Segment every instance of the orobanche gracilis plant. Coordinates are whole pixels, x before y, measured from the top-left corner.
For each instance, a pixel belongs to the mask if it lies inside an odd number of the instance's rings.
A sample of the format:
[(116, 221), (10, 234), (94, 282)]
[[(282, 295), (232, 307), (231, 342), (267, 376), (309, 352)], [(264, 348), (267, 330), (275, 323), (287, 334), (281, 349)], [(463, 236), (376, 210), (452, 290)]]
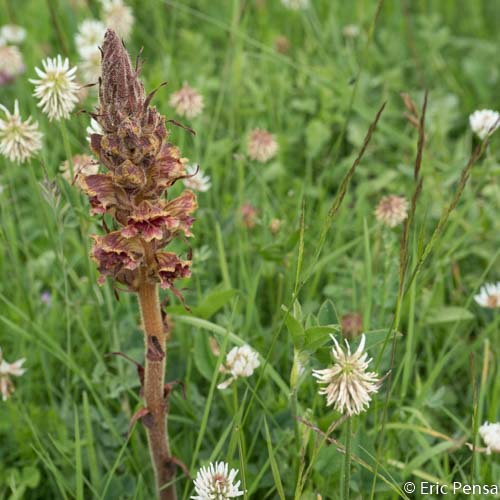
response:
[(165, 383), (167, 326), (160, 307), (158, 287), (171, 289), (180, 298), (180, 292), (174, 288), (174, 279), (190, 276), (190, 262), (180, 259), (176, 254), (161, 250), (177, 236), (191, 236), (190, 227), (194, 220), (191, 215), (197, 206), (195, 195), (188, 189), (175, 199), (167, 200), (167, 191), (176, 181), (186, 176), (178, 149), (167, 141), (166, 121), (150, 103), (154, 92), (146, 96), (138, 77), (140, 70), (132, 67), (130, 59), (115, 31), (107, 30), (102, 47), (102, 76), (99, 82), (99, 107), (92, 115), (102, 128), (103, 133), (92, 133), (89, 146), (107, 172), (84, 176), (80, 184), (90, 200), (91, 212), (96, 215), (107, 214), (114, 219), (114, 227), (101, 236), (94, 235), (91, 256), (98, 264), (100, 284), (108, 277), (138, 295), (145, 338), (145, 366), (139, 369), (145, 406), (134, 415), (133, 420), (141, 419), (147, 430), (149, 445), (156, 476), (158, 493), (161, 499), (175, 499), (175, 487), (172, 483), (178, 462), (170, 453), (166, 424), (168, 408), (167, 399), (172, 386)]

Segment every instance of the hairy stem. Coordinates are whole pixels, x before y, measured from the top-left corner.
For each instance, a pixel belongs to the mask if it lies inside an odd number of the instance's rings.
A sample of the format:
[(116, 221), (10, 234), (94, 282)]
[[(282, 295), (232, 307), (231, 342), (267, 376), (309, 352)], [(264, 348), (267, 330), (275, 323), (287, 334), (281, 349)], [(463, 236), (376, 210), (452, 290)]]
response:
[(164, 393), (166, 360), (166, 337), (160, 307), (157, 285), (148, 283), (143, 279), (138, 291), (139, 300), (145, 336), (145, 352), (144, 400), (149, 413), (143, 421), (147, 431), (149, 447), (155, 473), (158, 498), (162, 500), (176, 500), (175, 484), (168, 484), (173, 482), (176, 468), (170, 453), (167, 429), (167, 418), (168, 408)]

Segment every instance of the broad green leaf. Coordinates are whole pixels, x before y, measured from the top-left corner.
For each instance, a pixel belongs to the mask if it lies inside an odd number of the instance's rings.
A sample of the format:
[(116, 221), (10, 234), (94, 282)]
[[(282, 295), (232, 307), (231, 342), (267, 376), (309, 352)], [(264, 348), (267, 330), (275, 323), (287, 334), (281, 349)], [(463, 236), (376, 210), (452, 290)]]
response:
[(194, 359), (196, 367), (204, 378), (210, 381), (212, 378), (215, 365), (215, 358), (210, 349), (208, 340), (208, 336), (198, 335), (194, 335)]
[(236, 295), (237, 291), (233, 289), (222, 290), (218, 289), (212, 291), (205, 296), (198, 305), (191, 307), (191, 311), (186, 310), (183, 306), (169, 306), (168, 309), (169, 314), (186, 315), (193, 315), (207, 320), (221, 309)]
[(336, 311), (333, 301), (330, 299), (326, 299), (322, 304), (319, 309), (317, 316), (318, 322), (321, 325), (327, 325), (334, 324), (338, 322)]
[(306, 351), (313, 352), (327, 343), (330, 339), (330, 334), (332, 334), (340, 331), (340, 327), (337, 325), (325, 325), (323, 326), (318, 326), (307, 328), (305, 331), (305, 341), (302, 349)]
[(466, 321), (474, 319), (474, 315), (468, 310), (464, 308), (455, 306), (445, 306), (447, 307), (442, 307), (433, 311), (427, 319), (427, 324), (436, 324), (452, 322)]
[(236, 294), (236, 290), (232, 289), (227, 290), (220, 290), (214, 291), (205, 296), (202, 302), (197, 306), (193, 308), (193, 312), (196, 316), (201, 318), (208, 319), (212, 316), (228, 303)]
[(293, 344), (296, 349), (300, 350), (304, 344), (305, 338), (305, 332), (303, 327), (299, 321), (290, 313), (288, 312), (286, 307), (282, 305), (282, 308), (285, 312), (285, 323), (289, 333), (291, 334)]

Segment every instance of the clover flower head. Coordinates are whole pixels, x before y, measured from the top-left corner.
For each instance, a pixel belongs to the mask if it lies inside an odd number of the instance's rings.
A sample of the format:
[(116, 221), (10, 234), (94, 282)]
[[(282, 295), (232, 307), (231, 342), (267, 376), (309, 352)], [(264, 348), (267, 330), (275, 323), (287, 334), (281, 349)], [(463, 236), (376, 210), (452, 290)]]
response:
[(99, 78), (101, 75), (101, 54), (98, 52), (94, 52), (84, 59), (79, 63), (79, 73), (81, 78), (85, 84), (90, 84), (98, 82)]
[(479, 429), (479, 433), (487, 446), (486, 451), (487, 454), (491, 454), (492, 451), (500, 454), (500, 422), (494, 423), (485, 422)]
[(385, 225), (392, 228), (402, 223), (407, 218), (409, 205), (407, 200), (403, 197), (392, 195), (382, 197), (377, 206), (375, 212), (376, 219)]
[(254, 371), (260, 364), (258, 353), (251, 348), (250, 346), (246, 344), (242, 346), (232, 348), (227, 355), (225, 364), (221, 366), (221, 373), (230, 373), (231, 377), (217, 386), (220, 389), (226, 389), (235, 379), (242, 377), (250, 377)]
[(496, 308), (500, 308), (500, 282), (495, 283), (487, 283), (480, 288), (480, 293), (474, 296), (474, 300), (481, 306), (487, 308), (495, 309)]
[(132, 9), (121, 0), (101, 0), (103, 11), (103, 20), (106, 27), (114, 30), (120, 38), (126, 41), (130, 38), (134, 22), (134, 17)]
[(209, 176), (203, 174), (201, 170), (200, 171), (196, 165), (191, 165), (186, 167), (186, 171), (187, 177), (183, 181), (184, 185), (189, 188), (195, 190), (193, 191), (205, 192), (209, 190), (211, 186), (211, 181)]
[(75, 36), (75, 44), (79, 54), (82, 59), (87, 59), (96, 54), (100, 55), (99, 48), (98, 48), (104, 36), (107, 27), (100, 21), (93, 19), (86, 19), (79, 25), (77, 34)]
[(13, 44), (17, 45), (22, 43), (26, 37), (26, 29), (21, 26), (13, 24), (8, 24), (0, 27), (0, 39), (9, 44)]
[(360, 32), (359, 26), (355, 24), (348, 24), (343, 27), (342, 32), (343, 36), (347, 38), (356, 38), (359, 36)]
[(366, 410), (371, 400), (371, 395), (378, 392), (381, 381), (376, 373), (366, 371), (372, 359), (367, 359), (368, 355), (364, 350), (366, 337), (362, 335), (358, 349), (352, 354), (349, 343), (345, 341), (347, 349), (343, 349), (332, 334), (333, 344), (332, 353), (334, 360), (333, 366), (322, 370), (313, 370), (313, 375), (317, 380), (318, 384), (326, 385), (319, 390), (319, 395), (325, 395), (327, 399), (327, 406), (333, 405), (336, 410), (349, 416), (358, 414)]
[(257, 209), (250, 203), (248, 202), (242, 205), (240, 209), (243, 225), (248, 229), (253, 229), (256, 225), (256, 220), (258, 213)]
[(282, 220), (275, 218), (274, 218), (270, 221), (269, 226), (269, 228), (270, 232), (274, 235), (278, 234), (281, 228), (282, 224)]
[(276, 155), (278, 148), (278, 144), (275, 139), (274, 135), (266, 130), (257, 128), (251, 131), (248, 139), (247, 150), (248, 154), (251, 159), (262, 163), (266, 162)]
[(481, 110), (478, 110), (471, 114), (469, 118), (469, 122), (472, 130), (479, 138), (479, 139), (484, 140), (488, 136), (492, 134), (500, 125), (500, 114), (492, 110), (485, 109)]
[(4, 106), (0, 104), (0, 109), (5, 115), (5, 119), (0, 119), (0, 153), (12, 161), (18, 163), (23, 163), (35, 155), (42, 148), (42, 133), (38, 131), (38, 124), (32, 121), (31, 116), (24, 122), (19, 114), (19, 104), (16, 99), (14, 106), (14, 112), (12, 113)]
[(58, 55), (56, 58), (48, 58), (42, 61), (43, 70), (35, 67), (35, 70), (40, 79), (30, 79), (29, 81), (35, 85), (35, 90), (34, 94), (39, 100), (38, 106), (42, 108), (42, 111), (48, 115), (50, 121), (68, 118), (78, 101), (78, 94), (79, 88), (75, 81), (76, 65), (70, 69), (69, 60)]
[(204, 102), (203, 97), (198, 91), (191, 87), (185, 82), (179, 91), (172, 94), (170, 100), (170, 105), (175, 109), (177, 114), (189, 118), (193, 118), (199, 115), (202, 111), (204, 107)]
[(25, 70), (25, 67), (22, 55), (18, 47), (12, 45), (0, 44), (0, 86), (8, 84), (14, 81), (18, 75), (22, 74)]
[(354, 338), (360, 335), (362, 331), (363, 318), (361, 314), (356, 312), (353, 312), (345, 314), (341, 317), (341, 328), (343, 336), (347, 338)]
[(0, 348), (0, 392), (2, 396), (3, 401), (6, 401), (10, 395), (14, 392), (15, 388), (13, 383), (10, 377), (15, 376), (19, 377), (24, 374), (26, 370), (21, 366), (25, 363), (25, 358), (22, 358), (12, 363), (8, 363), (3, 357), (2, 351)]
[(236, 469), (229, 470), (228, 464), (224, 462), (214, 463), (210, 463), (208, 467), (202, 467), (200, 468), (194, 481), (196, 495), (190, 497), (194, 500), (224, 500), (243, 496), (244, 492), (239, 489), (241, 481), (234, 482), (239, 471)]

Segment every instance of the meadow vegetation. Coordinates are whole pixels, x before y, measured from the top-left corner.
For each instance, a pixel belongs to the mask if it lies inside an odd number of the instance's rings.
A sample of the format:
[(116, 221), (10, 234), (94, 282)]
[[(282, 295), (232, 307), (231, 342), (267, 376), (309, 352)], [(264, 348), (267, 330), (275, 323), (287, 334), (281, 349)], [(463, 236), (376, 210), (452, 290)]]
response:
[[(167, 81), (151, 101), (161, 114), (197, 132), (167, 122), (171, 142), (179, 147), (191, 177), (169, 189), (169, 200), (188, 187), (197, 191), (198, 206), (190, 238), (179, 238), (167, 248), (192, 263), (191, 277), (177, 281), (178, 294), (161, 291), (171, 333), (168, 345), (167, 381), (182, 381), (169, 393), (170, 448), (192, 478), (178, 466), (175, 483), (179, 499), (195, 495), (192, 481), (200, 467), (223, 460), (238, 471), (239, 488), (252, 499), (413, 498), (403, 487), (404, 482), (494, 485), (500, 476), (498, 429), (489, 449), (480, 434), (481, 425), (500, 421), (500, 288), (475, 300), (483, 284), (499, 282), (499, 134), (494, 120), (481, 138), (472, 131), (468, 118), (475, 110), (500, 108), (499, 3), (488, 1), (310, 0), (305, 8), (294, 9), (279, 0), (224, 1), (126, 0), (135, 18), (125, 45), (133, 60), (142, 48), (142, 77), (147, 93)], [(5, 361), (25, 358), (23, 375), (11, 376), (7, 401), (0, 401), (0, 497), (8, 499), (154, 499), (154, 480), (143, 423), (128, 424), (142, 404), (137, 366), (116, 352), (143, 363), (144, 342), (136, 295), (109, 280), (99, 284), (89, 236), (106, 232), (99, 217), (89, 215), (89, 201), (78, 188), (78, 155), (89, 155), (89, 114), (97, 106), (97, 87), (87, 87), (67, 119), (50, 119), (36, 103), (34, 80), (44, 58), (68, 57), (80, 86), (87, 83), (81, 69), (90, 61), (74, 39), (84, 20), (101, 18), (104, 5), (95, 0), (1, 0), (0, 26), (14, 23), (26, 28), (26, 38), (19, 46), (25, 68), (0, 85), (0, 103), (13, 113), (16, 98), (22, 119), (33, 118), (43, 136), (35, 155), (22, 163), (0, 156), (0, 345)], [(373, 386), (363, 411), (351, 416), (319, 394), (319, 371), (332, 366), (332, 334), (342, 348), (346, 337), (354, 354), (364, 332)], [(396, 212), (386, 216), (377, 207), (386, 196), (396, 196)], [(234, 368), (238, 351), (250, 365)]]

